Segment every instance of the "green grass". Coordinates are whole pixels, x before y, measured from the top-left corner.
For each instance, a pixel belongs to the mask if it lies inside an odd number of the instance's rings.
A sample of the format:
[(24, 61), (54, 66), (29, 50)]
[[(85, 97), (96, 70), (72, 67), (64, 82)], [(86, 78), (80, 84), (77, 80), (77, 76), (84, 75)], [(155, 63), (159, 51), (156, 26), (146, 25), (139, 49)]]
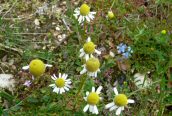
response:
[[(82, 27), (72, 14), (75, 8), (80, 6), (85, 1), (79, 1), (77, 5), (69, 0), (66, 0), (66, 5), (59, 1), (48, 2), (48, 12), (43, 15), (34, 14), (37, 8), (41, 6), (44, 2), (32, 0), (26, 4), (24, 0), (14, 3), (11, 1), (2, 2), (2, 6), (4, 9), (0, 15), (0, 73), (8, 73), (13, 74), (16, 81), (16, 85), (13, 92), (3, 89), (0, 91), (0, 113), (4, 116), (46, 116), (64, 116), (72, 115), (76, 116), (93, 115), (89, 112), (85, 113), (83, 111), (84, 106), (87, 104), (83, 98), (85, 95), (86, 91), (91, 91), (92, 86), (98, 87), (100, 85), (104, 86), (102, 92), (103, 101), (98, 104), (99, 115), (106, 115), (108, 116), (115, 115), (115, 111), (110, 112), (103, 107), (114, 99), (114, 94), (112, 90), (114, 83), (118, 82), (117, 86), (120, 93), (124, 93), (130, 98), (135, 100), (135, 104), (129, 104), (127, 108), (122, 112), (121, 116), (132, 116), (130, 115), (145, 116), (149, 115), (156, 116), (168, 116), (172, 115), (171, 109), (172, 107), (171, 89), (168, 84), (170, 81), (172, 74), (169, 74), (168, 70), (172, 69), (172, 21), (172, 5), (171, 0), (150, 0), (146, 6), (142, 5), (141, 6), (133, 0), (133, 3), (129, 0), (116, 0), (112, 6), (113, 0), (93, 0), (86, 3), (92, 8), (90, 9), (97, 12), (95, 19), (90, 23), (85, 23)], [(98, 57), (101, 64), (100, 71), (97, 78), (91, 78), (85, 75), (80, 75), (81, 67), (85, 62), (84, 59), (79, 58), (79, 51), (85, 42), (88, 36), (91, 36), (92, 41), (96, 44), (98, 49), (102, 50), (102, 54)], [(22, 84), (27, 80), (32, 78), (29, 72), (21, 70), (23, 66), (27, 65), (31, 60), (39, 57), (45, 63), (54, 65), (52, 68), (47, 68), (46, 73), (40, 77), (32, 80), (32, 84), (29, 88)], [(48, 86), (53, 83), (51, 75), (56, 74), (57, 76), (59, 72), (67, 73), (72, 81), (72, 89), (66, 93), (61, 95), (52, 92), (52, 88)], [(140, 89), (136, 87), (133, 77), (135, 73), (146, 73), (150, 71), (145, 77), (151, 79), (153, 84), (149, 87), (145, 87)], [(131, 47), (133, 51), (130, 58), (126, 60), (121, 59), (121, 55), (117, 53), (117, 47), (120, 43), (124, 43)], [(110, 8), (115, 13), (115, 18), (111, 20), (106, 17)], [(63, 8), (61, 13), (51, 11), (52, 5), (57, 5), (57, 8)], [(67, 35), (64, 41), (61, 44), (58, 35), (66, 34)], [(41, 23), (40, 28), (36, 28), (33, 20), (38, 19)], [(59, 32), (55, 30), (56, 25), (60, 25), (61, 30)], [(115, 57), (109, 56), (109, 51), (115, 52)], [(168, 33), (164, 35), (160, 32), (165, 29)], [(71, 31), (69, 31), (63, 21), (65, 20)], [(25, 16), (21, 19), (13, 19), (19, 16)], [(11, 60), (15, 61), (10, 65)], [(82, 81), (84, 77), (87, 81)], [(54, 25), (51, 23), (53, 22), (57, 23)], [(121, 66), (127, 69), (120, 68)], [(134, 69), (134, 72), (130, 71)]]

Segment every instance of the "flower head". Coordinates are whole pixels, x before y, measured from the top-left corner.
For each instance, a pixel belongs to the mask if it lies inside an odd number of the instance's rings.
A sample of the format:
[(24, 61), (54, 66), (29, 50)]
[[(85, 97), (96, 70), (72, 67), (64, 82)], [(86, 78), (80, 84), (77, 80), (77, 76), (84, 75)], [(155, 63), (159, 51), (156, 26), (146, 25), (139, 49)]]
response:
[(168, 32), (166, 30), (162, 30), (161, 33), (162, 34), (164, 35)]
[(53, 88), (53, 92), (56, 92), (57, 94), (60, 93), (61, 94), (66, 91), (69, 91), (69, 88), (71, 88), (70, 83), (71, 85), (71, 79), (67, 79), (68, 74), (67, 76), (67, 74), (63, 74), (59, 73), (59, 77), (57, 79), (56, 75), (51, 76), (51, 77), (54, 81), (54, 84), (50, 84), (49, 86)]
[(84, 68), (80, 73), (80, 74), (84, 74), (84, 73), (88, 72), (89, 77), (90, 76), (97, 77), (97, 72), (100, 72), (99, 66), (100, 68), (100, 63), (98, 59), (93, 57), (91, 58), (89, 58), (83, 66)]
[(87, 4), (83, 3), (85, 4), (82, 4), (80, 8), (77, 8), (74, 10), (75, 14), (74, 15), (77, 20), (78, 18), (79, 23), (81, 23), (85, 21), (86, 20), (89, 22), (94, 19), (94, 14), (95, 16), (96, 12), (90, 12), (90, 8)]
[(108, 12), (108, 17), (109, 19), (113, 19), (115, 16), (113, 12), (111, 11)]
[(29, 86), (33, 83), (29, 80), (26, 80), (24, 84), (22, 84), (28, 87), (31, 87)]
[(123, 54), (121, 55), (125, 58), (129, 58), (130, 57), (132, 52), (133, 52), (131, 49), (131, 47), (126, 45), (126, 44), (121, 43), (121, 44), (118, 45), (117, 48), (119, 54)]
[(83, 111), (86, 112), (87, 112), (88, 108), (89, 110), (92, 114), (98, 114), (98, 110), (96, 105), (98, 104), (101, 99), (102, 101), (102, 97), (99, 96), (100, 93), (102, 89), (102, 86), (99, 86), (97, 90), (95, 92), (95, 87), (92, 87), (92, 92), (86, 92), (86, 97), (84, 97), (84, 99), (87, 103), (88, 104), (84, 107)]
[(118, 92), (116, 88), (114, 88), (115, 97), (114, 98), (113, 102), (110, 103), (105, 106), (106, 109), (109, 109), (109, 111), (116, 110), (116, 115), (120, 115), (121, 111), (125, 109), (123, 108), (129, 103), (134, 103), (134, 100), (130, 99), (129, 100), (125, 94), (118, 94)]
[(118, 52), (119, 54), (124, 53), (127, 47), (127, 45), (122, 43), (120, 43), (117, 47)]
[(93, 53), (97, 53), (99, 55), (102, 53), (96, 49), (95, 50), (96, 45), (92, 42), (90, 37), (88, 37), (87, 41), (84, 45), (83, 48), (80, 49), (80, 56), (78, 57), (82, 57), (85, 56), (86, 62), (89, 58), (90, 56), (91, 58)]
[(45, 71), (46, 67), (52, 67), (52, 65), (46, 64), (44, 64), (41, 60), (37, 59), (35, 59), (31, 61), (29, 65), (22, 67), (23, 70), (28, 70), (28, 68), (30, 72), (34, 77), (38, 77), (42, 75)]

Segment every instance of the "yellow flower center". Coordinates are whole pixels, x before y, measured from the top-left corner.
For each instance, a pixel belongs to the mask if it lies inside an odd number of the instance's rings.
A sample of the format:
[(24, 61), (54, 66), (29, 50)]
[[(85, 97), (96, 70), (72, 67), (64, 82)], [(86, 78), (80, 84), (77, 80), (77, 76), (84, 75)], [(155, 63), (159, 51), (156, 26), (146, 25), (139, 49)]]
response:
[(113, 19), (114, 17), (114, 13), (111, 11), (108, 12), (108, 17), (109, 19)]
[(128, 104), (128, 100), (125, 94), (119, 94), (117, 95), (116, 95), (114, 99), (114, 103), (118, 106), (124, 106)]
[(95, 72), (99, 69), (100, 65), (100, 63), (98, 59), (96, 58), (90, 58), (86, 63), (86, 69), (90, 72)]
[(166, 30), (162, 30), (161, 33), (162, 34), (164, 35), (168, 32)]
[(40, 76), (45, 72), (45, 68), (46, 68), (44, 63), (40, 60), (38, 59), (34, 59), (36, 60), (32, 60), (29, 65), (29, 70), (32, 75), (36, 77)]
[(65, 80), (63, 78), (59, 78), (55, 80), (55, 83), (57, 87), (61, 87), (60, 88), (65, 86)]
[(82, 4), (80, 8), (80, 14), (84, 16), (88, 15), (90, 11), (90, 7), (86, 4)]
[(99, 101), (100, 100), (99, 96), (96, 92), (92, 92), (88, 95), (87, 100), (88, 104), (92, 105), (96, 105)]
[(88, 42), (84, 44), (83, 48), (85, 53), (90, 54), (92, 54), (95, 50), (95, 44), (92, 42)]

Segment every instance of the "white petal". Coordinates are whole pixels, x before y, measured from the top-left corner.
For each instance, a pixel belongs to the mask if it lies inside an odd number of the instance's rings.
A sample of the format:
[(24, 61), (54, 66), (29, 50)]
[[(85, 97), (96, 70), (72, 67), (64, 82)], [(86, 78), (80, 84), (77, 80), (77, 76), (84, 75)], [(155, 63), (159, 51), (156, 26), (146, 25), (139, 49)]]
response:
[(60, 94), (64, 93), (63, 92), (63, 89), (61, 87), (60, 89)]
[(50, 77), (54, 80), (55, 80), (57, 79), (53, 76)]
[(79, 56), (79, 57), (83, 57), (85, 54), (85, 52), (81, 52)]
[(96, 12), (89, 12), (92, 14), (96, 14)]
[(79, 73), (82, 74), (83, 74), (87, 72), (86, 68), (84, 66), (84, 69)]
[(113, 88), (115, 95), (118, 95), (118, 92), (115, 86), (114, 89)]
[(98, 114), (98, 110), (96, 105), (94, 105), (94, 109), (93, 110), (94, 114)]
[(65, 75), (64, 78), (66, 80), (68, 76), (68, 74), (63, 74)]
[(85, 54), (85, 56), (86, 62), (89, 58), (89, 54)]
[(114, 109), (119, 108), (115, 105), (113, 106), (109, 109), (109, 111), (116, 110)]
[(90, 56), (92, 59), (94, 57), (91, 53)]
[(120, 107), (123, 109), (121, 110), (124, 110), (124, 106)]
[(48, 86), (53, 87), (55, 86), (55, 84), (51, 84)]
[(64, 81), (68, 82), (71, 82), (71, 79), (67, 79)]
[(94, 109), (93, 105), (89, 105), (89, 111), (92, 112), (93, 112)]
[(54, 92), (58, 93), (59, 91), (59, 87), (58, 89), (57, 87), (53, 89), (53, 93)]
[(62, 74), (62, 78), (64, 79), (65, 75), (66, 74)]
[(122, 108), (120, 106), (116, 111), (116, 115), (120, 115), (121, 114)]
[(57, 78), (55, 74), (54, 73), (53, 75), (56, 80)]
[(112, 107), (113, 105), (114, 107), (114, 102), (112, 102), (108, 104), (105, 106), (105, 109), (108, 109)]
[(71, 88), (71, 86), (67, 84), (65, 84), (66, 87)]
[(100, 93), (103, 87), (101, 86), (100, 85), (96, 91), (97, 94), (101, 94)]
[(95, 17), (91, 14), (87, 15), (89, 16), (92, 21), (94, 18)]
[(86, 42), (90, 42), (92, 40), (90, 39), (92, 38), (88, 37)]
[(22, 67), (23, 70), (28, 70), (29, 69), (29, 65)]
[(59, 78), (62, 78), (62, 76), (60, 72), (59, 74)]
[(77, 19), (78, 19), (78, 15), (80, 14), (73, 14), (73, 16)]
[(46, 67), (51, 67), (53, 66), (49, 64), (45, 64)]
[(128, 103), (134, 103), (135, 101), (131, 99), (128, 99)]
[(34, 80), (34, 76), (32, 75), (31, 79), (32, 77), (32, 80)]
[(68, 81), (64, 83), (70, 84), (73, 82), (70, 81)]
[(95, 87), (92, 87), (92, 92), (95, 92)]
[(78, 20), (80, 24), (82, 21), (82, 16), (80, 15)]
[(87, 97), (83, 97), (85, 101), (87, 101)]
[(69, 91), (69, 87), (68, 89), (65, 85), (64, 89), (67, 91)]
[(101, 53), (101, 51), (98, 51), (96, 48), (95, 51), (99, 56)]
[(82, 22), (86, 21), (85, 20), (85, 16), (82, 16)]
[(84, 52), (84, 49), (82, 48), (81, 47), (80, 52)]
[(97, 77), (97, 70), (94, 74), (94, 77)]
[(90, 18), (87, 16), (86, 15), (86, 19), (89, 23), (90, 22)]
[(86, 96), (90, 95), (89, 94), (88, 90), (86, 93)]
[(61, 88), (63, 93), (64, 91), (65, 93), (65, 89), (63, 88)]
[(83, 111), (86, 112), (87, 112), (88, 108), (89, 108), (89, 104), (88, 104), (84, 107)]

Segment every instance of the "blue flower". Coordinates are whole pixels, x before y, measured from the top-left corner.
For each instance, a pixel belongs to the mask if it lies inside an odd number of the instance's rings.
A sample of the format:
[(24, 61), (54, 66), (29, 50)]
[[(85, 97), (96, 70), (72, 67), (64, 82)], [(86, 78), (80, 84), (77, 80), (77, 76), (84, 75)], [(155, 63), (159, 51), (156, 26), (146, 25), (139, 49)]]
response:
[(133, 53), (133, 52), (130, 46), (128, 46), (125, 44), (122, 43), (118, 45), (117, 48), (119, 54), (122, 54), (123, 57), (127, 59), (128, 58), (132, 55), (130, 54)]
[(119, 54), (124, 53), (127, 47), (127, 45), (122, 43), (118, 45), (117, 48)]

